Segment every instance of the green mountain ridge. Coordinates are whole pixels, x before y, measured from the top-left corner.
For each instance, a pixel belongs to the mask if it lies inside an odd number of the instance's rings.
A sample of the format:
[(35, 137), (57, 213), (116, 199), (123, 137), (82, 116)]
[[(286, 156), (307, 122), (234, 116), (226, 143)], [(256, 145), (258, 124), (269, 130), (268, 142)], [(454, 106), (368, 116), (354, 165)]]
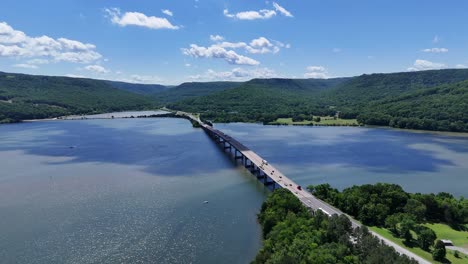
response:
[(113, 87), (105, 81), (79, 78), (59, 77), (6, 73), (0, 72), (0, 122), (16, 122), (27, 119), (35, 119), (56, 117), (65, 115), (76, 114), (86, 114), (130, 110), (139, 110), (151, 108), (157, 106), (153, 101), (141, 95), (117, 89)]
[(363, 75), (356, 77), (320, 80), (312, 79), (254, 79), (243, 84), (236, 88), (214, 93), (207, 96), (183, 100), (167, 105), (170, 107), (179, 110), (201, 113), (204, 118), (219, 122), (261, 122), (268, 123), (283, 117), (309, 118), (313, 115), (334, 115), (339, 111), (341, 118), (357, 118), (362, 124), (390, 126), (404, 128), (450, 131), (468, 131), (468, 107), (466, 103), (468, 73), (468, 69), (427, 70), (426, 71)]

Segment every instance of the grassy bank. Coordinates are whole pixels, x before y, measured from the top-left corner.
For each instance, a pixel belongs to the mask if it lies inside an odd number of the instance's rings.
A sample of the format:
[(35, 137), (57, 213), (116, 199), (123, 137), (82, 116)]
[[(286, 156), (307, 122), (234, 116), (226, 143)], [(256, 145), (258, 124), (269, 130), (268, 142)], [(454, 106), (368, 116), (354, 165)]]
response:
[[(369, 227), (369, 229), (381, 235), (389, 240), (394, 242), (403, 247), (416, 254), (433, 263), (440, 263), (433, 260), (430, 252), (425, 251), (420, 248), (416, 246), (412, 247), (408, 246), (404, 243), (404, 239), (400, 238), (394, 237), (391, 232), (387, 229), (373, 226), (374, 227)], [(458, 243), (463, 243), (463, 241), (458, 239), (464, 239), (465, 244), (467, 241), (466, 232), (460, 232), (452, 229), (448, 226), (443, 224), (425, 224), (425, 226), (429, 227), (435, 231), (438, 239), (450, 239), (456, 246), (461, 246), (461, 244), (457, 244), (454, 240), (458, 241)], [(450, 263), (455, 264), (461, 264), (468, 263), (468, 256), (460, 253), (460, 258), (456, 258), (453, 251), (447, 250), (446, 258)], [(453, 241), (450, 237), (454, 238)], [(451, 234), (448, 237), (447, 234)], [(463, 238), (463, 233), (465, 235)]]

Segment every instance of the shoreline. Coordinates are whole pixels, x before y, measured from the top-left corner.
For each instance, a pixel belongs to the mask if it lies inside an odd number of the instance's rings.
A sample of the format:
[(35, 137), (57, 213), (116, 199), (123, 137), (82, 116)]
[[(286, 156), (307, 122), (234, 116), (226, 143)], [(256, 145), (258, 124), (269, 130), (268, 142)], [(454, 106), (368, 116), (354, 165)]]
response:
[[(290, 126), (313, 127), (344, 127), (367, 128), (376, 128), (407, 132), (421, 134), (430, 134), (442, 136), (450, 136), (464, 138), (468, 138), (468, 132), (437, 131), (433, 130), (418, 130), (414, 129), (398, 128), (387, 126), (361, 125), (330, 124), (316, 124), (312, 125), (298, 124), (272, 124), (270, 123), (264, 124), (260, 122), (224, 122), (220, 123), (213, 123), (216, 124), (226, 124), (233, 123), (252, 124), (256, 124), (266, 126)], [(52, 118), (19, 120), (21, 121), (6, 123), (0, 123), (0, 125), (11, 124), (16, 124), (26, 122), (60, 121), (74, 120), (107, 119), (117, 119), (132, 118), (144, 118), (145, 115), (136, 116), (130, 114), (126, 116), (108, 117), (92, 117), (98, 115), (108, 115), (120, 113), (135, 113), (140, 112), (142, 113), (150, 111), (123, 111), (121, 112), (104, 113), (98, 114), (77, 116), (77, 115), (64, 116)], [(164, 109), (152, 110), (152, 112), (162, 111), (161, 112), (171, 113), (168, 110), (163, 108)]]

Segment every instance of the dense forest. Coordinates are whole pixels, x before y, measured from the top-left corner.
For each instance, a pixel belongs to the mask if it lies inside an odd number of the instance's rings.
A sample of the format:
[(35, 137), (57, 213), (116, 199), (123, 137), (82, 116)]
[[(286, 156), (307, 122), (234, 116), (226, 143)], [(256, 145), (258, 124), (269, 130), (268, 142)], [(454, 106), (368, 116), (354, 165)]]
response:
[(311, 100), (311, 95), (315, 95), (347, 80), (346, 78), (340, 78), (338, 79), (255, 79), (245, 83), (238, 87), (198, 98), (192, 98), (169, 104), (168, 107), (170, 108), (192, 112), (200, 112), (204, 118), (209, 119), (215, 122), (262, 122), (266, 123), (275, 121), (277, 118), (286, 117), (321, 115), (334, 115), (336, 110), (330, 108), (317, 100)]
[(401, 128), (468, 132), (468, 70), (462, 69), (450, 69), (414, 72), (363, 75), (358, 77), (320, 80), (280, 79), (257, 79), (244, 83), (238, 87), (200, 97), (187, 99), (167, 104), (171, 108), (192, 112), (200, 112), (204, 118), (219, 122), (272, 122), (279, 118), (288, 117), (299, 120), (313, 116), (333, 116), (338, 113), (341, 118), (357, 119), (361, 124), (389, 126)]
[(154, 95), (154, 100), (155, 98), (158, 102), (167, 103), (174, 102), (190, 98), (205, 96), (214, 93), (234, 88), (239, 86), (243, 83), (237, 82), (187, 82), (174, 87), (169, 88), (161, 92)]
[(345, 263), (349, 264), (356, 263), (377, 263), (382, 264), (417, 263), (415, 260), (411, 260), (405, 256), (401, 256), (392, 248), (383, 244), (376, 238), (368, 232), (367, 228), (352, 229), (350, 220), (345, 216), (335, 216), (329, 217), (319, 211), (313, 216), (292, 193), (285, 189), (278, 189), (273, 192), (262, 205), (258, 218), (263, 230), (264, 241), (263, 246), (252, 263), (268, 263), (272, 264), (281, 263)]
[(0, 73), (0, 122), (12, 122), (24, 119), (55, 117), (60, 115), (143, 109), (164, 105), (171, 109), (200, 113), (203, 119), (215, 122), (261, 122), (274, 125), (278, 118), (290, 118), (294, 121), (312, 120), (318, 117), (333, 117), (338, 116), (343, 119), (356, 119), (361, 124), (413, 129), (468, 132), (468, 69), (447, 69), (426, 71), (383, 74), (373, 74), (347, 78), (317, 79), (255, 79), (245, 82), (191, 82), (172, 87), (83, 79)]
[[(435, 250), (434, 244), (436, 237), (434, 231), (422, 224), (427, 223), (444, 223), (449, 225), (456, 230), (465, 230), (468, 226), (468, 201), (463, 198), (457, 199), (450, 194), (446, 193), (433, 194), (409, 193), (405, 192), (399, 185), (379, 183), (374, 185), (369, 184), (347, 188), (340, 192), (327, 184), (308, 187), (309, 191), (319, 198), (339, 208), (344, 212), (354, 217), (366, 225), (373, 226), (384, 227), (391, 231), (396, 237), (403, 238), (407, 244), (415, 244), (424, 250), (428, 251)], [(413, 237), (414, 232), (417, 238)]]
[(54, 77), (4, 73), (0, 72), (0, 122), (5, 123), (29, 119), (47, 118), (73, 114), (87, 114), (116, 111), (148, 109), (157, 106), (153, 101), (140, 95), (120, 90), (114, 88), (104, 81), (63, 77)]

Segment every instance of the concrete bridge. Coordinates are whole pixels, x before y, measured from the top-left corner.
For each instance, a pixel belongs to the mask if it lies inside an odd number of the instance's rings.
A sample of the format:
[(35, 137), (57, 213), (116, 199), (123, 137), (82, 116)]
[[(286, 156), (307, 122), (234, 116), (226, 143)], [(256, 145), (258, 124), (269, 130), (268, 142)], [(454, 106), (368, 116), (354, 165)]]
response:
[[(287, 177), (271, 164), (267, 162), (261, 157), (253, 151), (235, 139), (224, 133), (201, 121), (198, 117), (184, 112), (177, 112), (177, 114), (185, 117), (193, 121), (198, 122), (205, 132), (216, 142), (221, 146), (226, 153), (233, 155), (235, 160), (240, 160), (247, 169), (262, 182), (267, 186), (271, 186), (272, 189), (281, 188), (286, 188), (301, 201), (303, 205), (310, 209), (312, 212), (321, 211), (329, 216), (336, 215), (346, 215), (350, 220), (354, 229), (363, 225), (356, 220), (329, 204), (317, 198), (309, 192)], [(399, 253), (414, 259), (420, 263), (425, 264), (430, 264), (430, 262), (376, 233), (370, 230), (369, 231), (387, 245), (392, 247)]]

